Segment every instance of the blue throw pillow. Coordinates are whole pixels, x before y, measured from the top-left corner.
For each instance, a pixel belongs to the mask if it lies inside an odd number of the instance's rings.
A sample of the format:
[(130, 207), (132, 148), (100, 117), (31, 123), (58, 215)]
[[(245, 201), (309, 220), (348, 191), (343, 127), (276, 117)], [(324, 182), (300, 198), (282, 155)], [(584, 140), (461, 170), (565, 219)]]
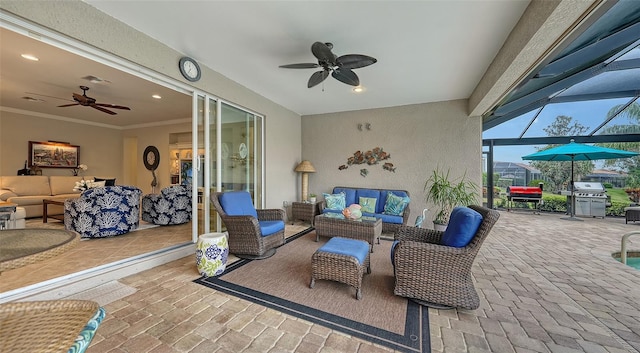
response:
[(333, 210), (339, 210), (339, 211), (343, 210), (346, 206), (346, 204), (345, 193), (341, 192), (337, 194), (331, 194), (323, 193), (323, 196), (325, 200), (327, 208)]
[(455, 207), (451, 213), (450, 220), (448, 225), (441, 239), (441, 244), (444, 245), (454, 247), (464, 247), (468, 245), (476, 233), (483, 219), (481, 214), (471, 208), (465, 207)]
[(405, 209), (410, 202), (410, 198), (407, 196), (401, 197), (389, 192), (387, 195), (387, 197), (384, 208), (384, 214), (398, 216), (402, 216)]

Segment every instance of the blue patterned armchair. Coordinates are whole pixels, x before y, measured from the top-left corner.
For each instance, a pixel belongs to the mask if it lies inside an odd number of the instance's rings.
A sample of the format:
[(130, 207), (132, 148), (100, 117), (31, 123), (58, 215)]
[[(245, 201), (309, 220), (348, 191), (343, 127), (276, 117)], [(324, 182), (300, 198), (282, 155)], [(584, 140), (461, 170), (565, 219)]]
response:
[(151, 194), (145, 195), (142, 199), (142, 220), (158, 225), (169, 225), (182, 224), (190, 221), (192, 217), (192, 188), (190, 184), (188, 185), (176, 185), (167, 187), (161, 190), (160, 194)]
[(139, 188), (132, 186), (108, 186), (89, 189), (83, 192), (79, 198), (66, 200), (64, 206), (64, 223), (66, 229), (78, 232), (82, 238), (98, 238), (115, 236), (129, 232), (138, 228), (140, 216), (140, 201), (142, 192)]

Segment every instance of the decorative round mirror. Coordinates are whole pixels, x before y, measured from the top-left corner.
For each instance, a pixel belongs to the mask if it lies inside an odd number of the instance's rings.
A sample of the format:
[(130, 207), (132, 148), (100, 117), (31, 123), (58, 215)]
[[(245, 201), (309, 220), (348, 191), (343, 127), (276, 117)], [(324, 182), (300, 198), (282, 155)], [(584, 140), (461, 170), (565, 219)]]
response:
[(158, 149), (154, 146), (147, 146), (144, 151), (143, 156), (143, 161), (145, 166), (148, 170), (152, 171), (156, 170), (159, 165), (160, 159), (159, 153)]

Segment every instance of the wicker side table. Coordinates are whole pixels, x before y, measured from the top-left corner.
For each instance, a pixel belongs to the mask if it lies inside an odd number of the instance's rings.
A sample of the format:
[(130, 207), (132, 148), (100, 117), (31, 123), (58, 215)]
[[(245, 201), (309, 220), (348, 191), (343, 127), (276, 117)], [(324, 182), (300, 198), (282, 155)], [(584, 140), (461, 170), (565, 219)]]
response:
[(318, 208), (319, 202), (314, 203), (306, 202), (292, 202), (292, 221), (299, 219), (304, 220), (310, 222), (313, 227), (315, 217), (318, 213), (319, 206)]

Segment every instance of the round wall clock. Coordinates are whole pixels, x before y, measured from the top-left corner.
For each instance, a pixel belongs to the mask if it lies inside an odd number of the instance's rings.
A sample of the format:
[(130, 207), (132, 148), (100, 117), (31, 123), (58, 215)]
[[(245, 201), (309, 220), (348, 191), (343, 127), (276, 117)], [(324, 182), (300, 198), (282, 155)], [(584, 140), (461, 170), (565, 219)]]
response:
[(182, 57), (179, 62), (179, 68), (182, 75), (189, 81), (193, 82), (198, 81), (201, 77), (201, 71), (199, 66), (197, 62), (193, 59), (189, 57)]
[(158, 167), (160, 160), (159, 152), (157, 148), (154, 146), (147, 146), (144, 151), (143, 154), (143, 161), (146, 168), (147, 169), (153, 171)]
[(241, 158), (241, 159), (245, 159), (248, 155), (248, 149), (245, 143), (241, 143), (239, 149), (239, 154)]

